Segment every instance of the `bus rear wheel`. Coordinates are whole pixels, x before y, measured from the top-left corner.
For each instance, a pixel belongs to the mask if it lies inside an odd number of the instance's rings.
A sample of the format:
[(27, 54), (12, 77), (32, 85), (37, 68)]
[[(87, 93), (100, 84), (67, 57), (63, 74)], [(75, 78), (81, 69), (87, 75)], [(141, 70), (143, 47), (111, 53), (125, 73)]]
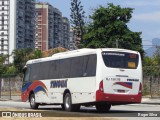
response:
[(77, 104), (73, 105), (72, 102), (70, 93), (66, 93), (64, 97), (64, 102), (63, 107), (64, 105), (64, 110), (69, 112), (74, 111), (79, 111), (80, 107), (81, 106)]
[(30, 95), (30, 99), (29, 102), (30, 100), (30, 105), (31, 109), (38, 109), (39, 104), (35, 102), (35, 95), (33, 94)]
[(110, 110), (111, 106), (111, 104), (107, 103), (98, 103), (97, 105), (96, 103), (96, 108), (98, 112), (108, 112)]

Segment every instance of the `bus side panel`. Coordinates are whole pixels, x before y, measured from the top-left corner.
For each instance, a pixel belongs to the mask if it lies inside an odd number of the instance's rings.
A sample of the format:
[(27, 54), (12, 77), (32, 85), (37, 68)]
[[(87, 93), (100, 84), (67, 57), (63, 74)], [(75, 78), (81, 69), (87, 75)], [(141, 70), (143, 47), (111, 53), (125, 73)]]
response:
[(80, 78), (75, 78), (69, 79), (67, 85), (68, 83), (68, 89), (70, 90), (72, 98), (72, 102), (73, 104), (80, 103), (86, 103), (95, 101), (95, 93), (96, 81), (96, 77), (84, 77)]
[[(43, 80), (43, 81), (45, 84), (47, 88), (47, 94), (40, 94), (43, 95), (39, 98), (42, 103), (47, 103), (52, 104), (56, 103), (57, 104), (62, 104), (63, 102), (63, 93), (66, 88), (67, 87), (62, 86), (62, 85), (61, 83), (67, 79), (50, 79), (48, 80)], [(43, 99), (40, 98), (44, 97), (43, 98)]]
[(36, 92), (35, 95), (35, 99), (36, 101), (34, 102), (39, 103), (43, 103), (50, 104), (50, 101), (49, 94), (42, 91), (38, 91), (40, 92)]
[(35, 98), (36, 102), (42, 102), (44, 101), (49, 102), (48, 92), (48, 88), (47, 84), (43, 81), (39, 80), (35, 80), (37, 81), (29, 82), (24, 86), (22, 88), (22, 101), (25, 102), (28, 100), (29, 100), (29, 96), (31, 93), (32, 91), (35, 95)]
[(33, 90), (35, 94), (35, 99), (37, 103), (43, 103), (50, 104), (51, 103), (50, 94), (50, 80), (39, 80), (45, 85), (45, 89), (44, 86), (42, 89), (41, 87), (37, 85), (36, 89)]
[[(95, 85), (96, 77), (83, 77), (79, 78), (70, 78), (60, 79), (46, 80), (44, 81), (47, 87), (48, 91), (48, 95), (46, 96), (44, 96), (44, 94), (40, 94), (45, 98), (42, 100), (36, 101), (38, 102), (42, 101), (46, 103), (47, 102), (43, 100), (47, 98), (51, 99), (50, 100), (50, 103), (55, 103), (62, 104), (63, 102), (63, 98), (64, 92), (65, 90), (69, 90), (71, 94), (72, 99), (72, 103), (74, 104), (79, 103), (84, 103), (91, 102), (95, 101)], [(67, 81), (67, 83), (65, 87), (63, 83), (64, 81)]]

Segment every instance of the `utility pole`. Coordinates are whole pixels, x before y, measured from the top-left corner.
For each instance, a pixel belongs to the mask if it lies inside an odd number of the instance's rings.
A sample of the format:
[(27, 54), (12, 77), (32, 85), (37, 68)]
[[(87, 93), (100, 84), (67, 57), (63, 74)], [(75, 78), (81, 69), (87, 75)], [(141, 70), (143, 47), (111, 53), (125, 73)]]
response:
[(118, 39), (116, 39), (116, 48), (118, 48)]

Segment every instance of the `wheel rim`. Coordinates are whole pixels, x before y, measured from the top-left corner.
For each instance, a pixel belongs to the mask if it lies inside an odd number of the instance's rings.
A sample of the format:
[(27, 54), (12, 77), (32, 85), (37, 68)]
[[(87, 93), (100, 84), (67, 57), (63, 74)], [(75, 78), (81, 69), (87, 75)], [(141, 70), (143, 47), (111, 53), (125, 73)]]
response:
[(68, 110), (70, 108), (71, 100), (70, 102), (70, 98), (71, 97), (67, 96), (65, 101), (65, 105)]
[(33, 97), (32, 96), (30, 102), (32, 107), (33, 105), (34, 107), (35, 102), (35, 98)]

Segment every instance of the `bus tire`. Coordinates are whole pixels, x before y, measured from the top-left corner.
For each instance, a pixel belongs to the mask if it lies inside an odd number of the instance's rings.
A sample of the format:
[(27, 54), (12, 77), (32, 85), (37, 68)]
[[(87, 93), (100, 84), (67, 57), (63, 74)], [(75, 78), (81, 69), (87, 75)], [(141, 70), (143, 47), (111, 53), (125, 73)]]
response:
[(73, 111), (73, 107), (70, 93), (66, 93), (64, 97), (64, 110), (69, 112)]
[(64, 101), (63, 106), (64, 106), (64, 110), (69, 112), (74, 111), (79, 111), (80, 107), (80, 105), (76, 104), (72, 104), (72, 101), (70, 93), (66, 93), (64, 97)]
[(33, 94), (30, 95), (30, 99), (29, 102), (30, 100), (30, 105), (31, 109), (38, 109), (39, 104), (35, 102), (35, 95)]
[(108, 112), (110, 110), (111, 106), (111, 104), (107, 103), (98, 103), (97, 105), (96, 103), (96, 108), (98, 112)]

